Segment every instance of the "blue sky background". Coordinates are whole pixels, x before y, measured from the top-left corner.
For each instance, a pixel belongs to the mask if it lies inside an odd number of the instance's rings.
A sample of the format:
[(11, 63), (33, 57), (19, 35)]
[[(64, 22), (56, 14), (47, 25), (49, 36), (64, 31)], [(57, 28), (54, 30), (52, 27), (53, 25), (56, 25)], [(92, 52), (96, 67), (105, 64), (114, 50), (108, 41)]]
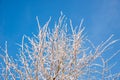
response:
[[(10, 55), (14, 56), (17, 52), (18, 48), (16, 45), (16, 43), (20, 43), (21, 40), (23, 35), (25, 34), (29, 36), (33, 35), (30, 33), (37, 33), (38, 29), (37, 24), (35, 17), (38, 16), (40, 21), (40, 25), (44, 25), (47, 20), (48, 20), (51, 15), (52, 18), (52, 22), (49, 24), (53, 26), (55, 24), (51, 23), (57, 20), (58, 20), (61, 11), (65, 14), (68, 19), (72, 19), (73, 23), (74, 26), (79, 25), (80, 20), (83, 18), (84, 18), (84, 20), (85, 32), (90, 40), (94, 42), (95, 45), (97, 45), (102, 41), (103, 41), (108, 38), (111, 34), (115, 34), (114, 39), (120, 39), (120, 0), (0, 0), (0, 45), (3, 46), (4, 46), (5, 41), (8, 41), (8, 50)], [(113, 49), (111, 50), (116, 50), (120, 49), (120, 42), (116, 43), (118, 44), (113, 45)], [(120, 55), (117, 55), (116, 58), (113, 58), (113, 62), (116, 61), (120, 62)], [(113, 70), (117, 72), (120, 67), (120, 63), (118, 63), (117, 68)], [(112, 53), (108, 53), (104, 56), (107, 57), (107, 55), (112, 55)]]

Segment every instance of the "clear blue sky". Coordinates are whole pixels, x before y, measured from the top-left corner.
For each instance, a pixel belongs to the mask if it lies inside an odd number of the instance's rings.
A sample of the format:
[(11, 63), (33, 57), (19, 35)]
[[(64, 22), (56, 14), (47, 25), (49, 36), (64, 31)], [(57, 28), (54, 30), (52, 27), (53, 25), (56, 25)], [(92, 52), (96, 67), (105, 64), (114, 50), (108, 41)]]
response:
[[(96, 45), (108, 38), (111, 34), (114, 34), (115, 35), (114, 39), (120, 39), (120, 0), (0, 0), (0, 45), (4, 46), (4, 42), (7, 41), (8, 41), (8, 46), (9, 54), (11, 55), (15, 55), (17, 52), (18, 47), (16, 47), (16, 43), (20, 43), (23, 34), (30, 35), (31, 37), (31, 33), (37, 33), (37, 23), (35, 17), (38, 16), (40, 21), (41, 26), (42, 25), (46, 24), (45, 23), (49, 18), (51, 15), (53, 21), (57, 20), (60, 15), (60, 11), (61, 11), (65, 14), (68, 19), (72, 19), (73, 23), (73, 25), (79, 25), (80, 20), (84, 17), (84, 21), (85, 31), (89, 39), (95, 43), (95, 45)], [(115, 44), (113, 48), (114, 50), (119, 49), (120, 49), (120, 42), (116, 44)], [(113, 60), (119, 60), (120, 56), (120, 55)], [(119, 68), (120, 64), (120, 62), (118, 66)]]

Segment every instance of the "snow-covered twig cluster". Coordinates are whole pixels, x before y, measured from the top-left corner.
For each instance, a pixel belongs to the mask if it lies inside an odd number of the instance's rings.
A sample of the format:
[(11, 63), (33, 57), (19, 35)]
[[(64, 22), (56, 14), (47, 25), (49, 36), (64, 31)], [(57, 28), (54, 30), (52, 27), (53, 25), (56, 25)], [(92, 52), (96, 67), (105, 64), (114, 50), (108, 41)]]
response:
[[(20, 50), (17, 58), (16, 59), (9, 56), (7, 50), (7, 42), (5, 45), (5, 49), (0, 48), (2, 49), (5, 54), (5, 55), (0, 54), (1, 59), (2, 57), (3, 62), (1, 62), (0, 67), (0, 80), (78, 80), (76, 79), (83, 80), (115, 80), (120, 79), (120, 74), (112, 74), (111, 72), (111, 68), (115, 65), (108, 65), (107, 63), (116, 55), (120, 52), (119, 50), (112, 56), (109, 59), (105, 60), (102, 56), (102, 55), (108, 48), (110, 46), (116, 42), (117, 40), (110, 41), (113, 35), (108, 38), (107, 40), (96, 47), (92, 44), (92, 42), (85, 37), (83, 33), (84, 29), (82, 26), (83, 19), (81, 22), (79, 26), (74, 28), (72, 24), (72, 22), (70, 19), (70, 25), (68, 25), (65, 21), (65, 17), (62, 13), (57, 24), (55, 24), (53, 29), (52, 30), (48, 28), (49, 23), (51, 19), (51, 18), (48, 20), (46, 24), (42, 27), (40, 27), (38, 17), (36, 17), (39, 29), (39, 31), (38, 35), (33, 35), (33, 37), (29, 37), (25, 35), (23, 36), (22, 40), (22, 44), (18, 46), (20, 46)], [(84, 45), (89, 44), (93, 47), (87, 46), (87, 47)], [(70, 32), (68, 28), (68, 26), (70, 26)], [(99, 61), (96, 60), (100, 59), (99, 60)]]

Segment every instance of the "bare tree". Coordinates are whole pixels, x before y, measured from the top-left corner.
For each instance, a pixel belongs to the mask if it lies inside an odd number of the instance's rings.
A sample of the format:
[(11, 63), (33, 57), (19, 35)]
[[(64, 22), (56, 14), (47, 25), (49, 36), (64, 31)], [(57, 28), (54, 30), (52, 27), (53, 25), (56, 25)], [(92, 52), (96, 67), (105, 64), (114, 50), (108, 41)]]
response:
[(72, 22), (70, 19), (70, 24), (71, 25), (67, 25), (65, 15), (61, 14), (60, 19), (59, 17), (58, 23), (55, 23), (54, 28), (52, 30), (48, 28), (49, 23), (51, 19), (51, 17), (42, 28), (40, 26), (38, 18), (39, 17), (36, 17), (38, 25), (39, 31), (38, 35), (33, 34), (33, 37), (29, 37), (25, 35), (23, 36), (21, 46), (19, 43), (20, 48), (19, 53), (16, 59), (11, 57), (8, 54), (7, 47), (7, 43), (6, 41), (5, 48), (6, 49), (1, 48), (1, 50), (5, 53), (4, 55), (0, 54), (1, 59), (2, 57), (3, 62), (1, 62), (0, 67), (0, 80), (78, 80), (76, 79), (83, 80), (115, 80), (120, 79), (120, 74), (112, 74), (111, 72), (111, 68), (115, 65), (108, 65), (108, 62), (116, 55), (120, 52), (119, 50), (112, 56), (106, 60), (103, 58), (102, 54), (113, 44), (118, 40), (111, 40), (113, 36), (113, 35), (96, 47), (94, 45), (91, 41), (87, 39), (83, 33), (84, 29), (84, 27), (82, 27), (83, 20), (81, 20), (81, 22), (79, 26), (74, 28), (72, 24)]

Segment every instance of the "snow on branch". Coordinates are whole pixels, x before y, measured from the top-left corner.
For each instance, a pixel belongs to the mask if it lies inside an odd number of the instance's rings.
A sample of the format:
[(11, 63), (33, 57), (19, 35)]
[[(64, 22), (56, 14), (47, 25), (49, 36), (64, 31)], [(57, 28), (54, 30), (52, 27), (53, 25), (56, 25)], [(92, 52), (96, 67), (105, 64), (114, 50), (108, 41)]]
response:
[[(33, 34), (33, 37), (31, 37), (24, 35), (22, 39), (22, 44), (19, 44), (20, 48), (20, 50), (17, 58), (13, 58), (9, 56), (9, 54), (7, 50), (7, 43), (6, 41), (5, 48), (6, 49), (2, 48), (0, 49), (6, 54), (0, 54), (0, 58), (3, 60), (0, 64), (0, 80), (78, 80), (76, 79), (85, 80), (114, 80), (119, 79), (120, 75), (120, 73), (116, 74), (111, 74), (111, 68), (115, 65), (108, 65), (107, 63), (115, 56), (120, 52), (119, 50), (108, 59), (106, 61), (102, 56), (102, 54), (111, 46), (119, 40), (115, 40), (111, 41), (113, 35), (111, 36), (105, 41), (96, 47), (94, 45), (90, 40), (88, 40), (84, 34), (84, 29), (86, 29), (82, 26), (83, 20), (83, 18), (81, 21), (79, 26), (75, 28), (72, 24), (72, 20), (70, 20), (70, 25), (67, 25), (67, 23), (65, 19), (65, 15), (61, 14), (57, 24), (56, 22), (53, 30), (52, 28), (52, 33), (51, 31), (49, 27), (48, 27), (51, 20), (51, 18), (49, 19), (43, 27), (41, 27), (39, 22), (38, 15), (36, 18), (38, 24), (39, 32), (37, 35)], [(91, 44), (88, 46), (83, 46), (86, 44)], [(88, 48), (92, 46), (94, 47), (92, 48)]]

